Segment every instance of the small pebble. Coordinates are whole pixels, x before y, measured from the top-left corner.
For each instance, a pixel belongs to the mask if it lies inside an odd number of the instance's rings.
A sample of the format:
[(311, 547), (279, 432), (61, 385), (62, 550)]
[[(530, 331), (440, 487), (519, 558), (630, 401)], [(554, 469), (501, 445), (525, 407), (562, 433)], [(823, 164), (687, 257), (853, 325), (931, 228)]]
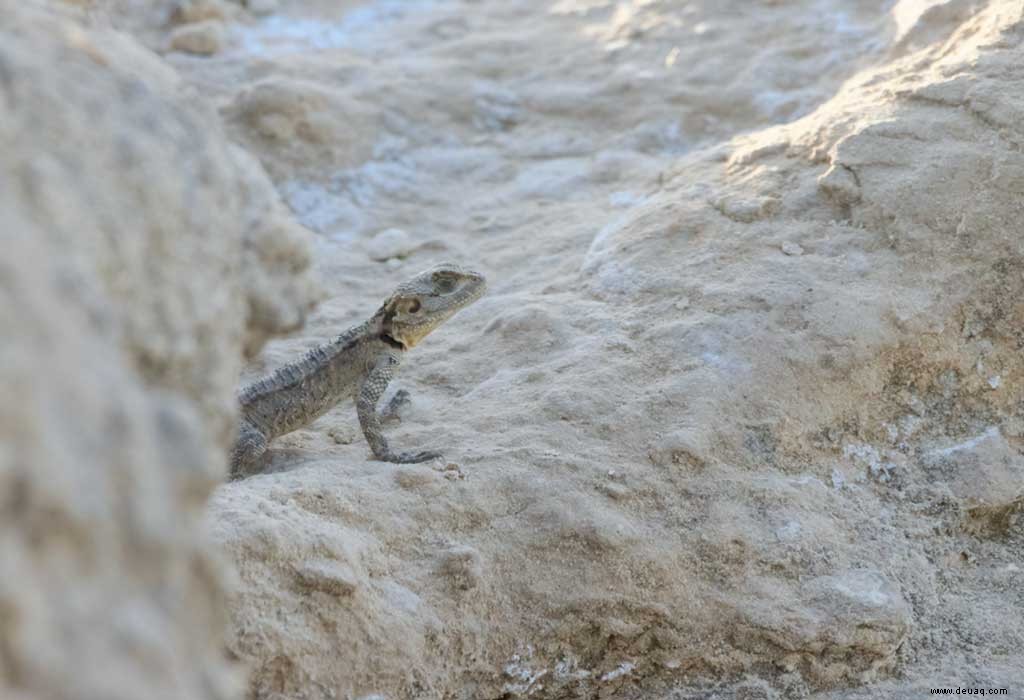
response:
[(223, 25), (219, 21), (209, 20), (179, 27), (172, 32), (170, 39), (170, 47), (174, 50), (199, 55), (212, 55), (217, 53), (223, 48), (225, 41), (225, 33)]
[(337, 444), (347, 445), (351, 444), (355, 441), (356, 437), (354, 430), (346, 426), (346, 427), (335, 426), (328, 430), (328, 436)]
[(783, 253), (789, 256), (799, 256), (804, 253), (804, 249), (798, 244), (794, 242), (788, 241), (782, 244), (781, 249)]
[(460, 465), (450, 462), (445, 464), (440, 471), (445, 478), (449, 480), (461, 480), (465, 479), (465, 475), (462, 471)]

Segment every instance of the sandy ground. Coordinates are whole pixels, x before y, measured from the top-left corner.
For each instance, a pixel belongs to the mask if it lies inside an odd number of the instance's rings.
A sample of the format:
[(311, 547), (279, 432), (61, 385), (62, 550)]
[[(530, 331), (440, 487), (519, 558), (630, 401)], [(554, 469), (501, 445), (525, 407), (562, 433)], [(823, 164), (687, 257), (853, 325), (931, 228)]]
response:
[(488, 275), (491, 292), (416, 348), (393, 387), (409, 389), (413, 401), (388, 436), (399, 449), (443, 449), (446, 461), (409, 467), (370, 461), (350, 404), (274, 444), (270, 473), (221, 487), (211, 503), (210, 526), (235, 561), (232, 652), (252, 668), (251, 695), (258, 698), (647, 698), (916, 697), (937, 686), (1022, 689), (1021, 537), (1013, 519), (1022, 482), (1021, 348), (1022, 52), (1020, 2), (916, 1), (382, 0), (282, 3), (260, 17), (235, 9), (164, 57), (219, 110), (233, 138), (259, 157), (298, 220), (317, 233), (314, 256), (325, 300), (299, 335), (272, 343), (244, 376), (253, 378), (369, 315), (397, 282), (439, 260), (459, 261)]

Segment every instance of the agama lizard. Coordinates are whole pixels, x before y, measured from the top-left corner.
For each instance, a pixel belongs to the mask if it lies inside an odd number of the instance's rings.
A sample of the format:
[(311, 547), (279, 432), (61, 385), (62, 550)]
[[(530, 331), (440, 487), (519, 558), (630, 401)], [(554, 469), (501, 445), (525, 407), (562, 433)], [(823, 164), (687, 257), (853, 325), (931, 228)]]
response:
[(375, 458), (382, 461), (401, 463), (422, 462), (442, 456), (435, 451), (393, 452), (382, 433), (377, 405), (407, 351), (458, 311), (480, 298), (487, 287), (483, 275), (446, 262), (423, 272), (397, 287), (369, 320), (348, 330), (333, 340), (309, 351), (305, 356), (244, 388), (239, 395), (241, 418), (238, 436), (231, 455), (231, 476), (236, 477), (252, 473), (259, 464), (271, 440), (310, 424), (345, 398), (354, 397), (361, 428)]

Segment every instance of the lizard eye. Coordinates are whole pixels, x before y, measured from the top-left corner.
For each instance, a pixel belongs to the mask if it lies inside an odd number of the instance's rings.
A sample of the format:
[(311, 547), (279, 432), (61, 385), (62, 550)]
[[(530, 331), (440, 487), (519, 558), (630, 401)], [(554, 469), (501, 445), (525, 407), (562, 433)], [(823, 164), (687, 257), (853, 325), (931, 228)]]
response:
[(454, 291), (457, 283), (453, 277), (446, 275), (436, 275), (433, 281), (438, 292), (442, 294), (446, 294)]
[(413, 299), (408, 304), (407, 313), (413, 314), (418, 313), (421, 307), (421, 304), (419, 300)]

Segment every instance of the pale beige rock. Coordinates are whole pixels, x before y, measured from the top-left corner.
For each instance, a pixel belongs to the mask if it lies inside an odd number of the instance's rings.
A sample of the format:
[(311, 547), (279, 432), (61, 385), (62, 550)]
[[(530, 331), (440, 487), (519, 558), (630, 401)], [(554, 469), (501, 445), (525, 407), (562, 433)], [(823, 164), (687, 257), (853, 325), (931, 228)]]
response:
[(261, 158), (273, 173), (287, 167), (300, 172), (315, 166), (343, 167), (361, 162), (372, 152), (375, 128), (371, 106), (359, 103), (332, 85), (321, 85), (311, 81), (286, 79), (274, 77), (244, 88), (224, 110), (226, 118), (238, 137)]
[(217, 53), (223, 49), (226, 37), (223, 23), (217, 20), (205, 20), (175, 28), (170, 35), (170, 45), (171, 49), (188, 53), (208, 56)]
[(229, 14), (228, 7), (220, 0), (177, 0), (172, 9), (170, 15), (172, 21), (183, 24), (196, 23), (207, 21), (222, 21), (228, 18)]
[[(301, 294), (305, 244), (297, 235), (279, 239), (276, 260), (254, 253), (243, 272), (245, 247), (262, 245), (263, 227), (252, 220), (280, 210), (267, 179), (251, 161), (239, 160), (218, 128), (214, 114), (160, 60), (125, 35), (87, 29), (17, 3), (2, 2), (0, 39), (0, 208), (4, 213), (0, 266), (0, 494), (0, 692), (2, 698), (205, 699), (237, 697), (245, 677), (223, 654), (222, 562), (203, 537), (200, 522), (207, 496), (225, 472), (224, 449), (233, 429), (235, 384), (245, 345), (255, 351), (269, 335), (301, 322), (309, 300)], [(249, 310), (263, 296), (277, 299), (280, 315), (256, 318)]]
[[(1020, 552), (1021, 326), (1021, 6), (1018, 0), (872, 3), (842, 0), (704, 3), (601, 0), (566, 2), (390, 3), (294, 0), (268, 22), (247, 16), (231, 26), (232, 48), (204, 60), (173, 53), (165, 58), (220, 107), (232, 136), (263, 162), (298, 218), (321, 232), (314, 258), (327, 281), (329, 300), (296, 338), (271, 344), (247, 376), (262, 373), (371, 314), (396, 282), (442, 257), (461, 259), (489, 275), (492, 292), (414, 350), (397, 381), (414, 399), (390, 430), (396, 443), (446, 450), (445, 468), (370, 463), (350, 406), (343, 406), (275, 448), (270, 473), (218, 489), (207, 513), (209, 529), (238, 567), (227, 601), (233, 627), (227, 647), (249, 667), (252, 698), (680, 698), (913, 697), (940, 685), (1022, 686)], [(298, 235), (243, 152), (228, 156), (255, 177), (250, 232), (241, 279), (249, 298), (248, 352), (259, 350), (252, 332), (299, 324), (302, 282), (283, 282), (303, 265), (291, 242)], [(423, 242), (380, 265), (366, 263), (364, 242), (388, 227)], [(100, 2), (116, 26), (151, 27), (163, 47), (167, 36), (140, 1)], [(86, 53), (130, 72), (128, 55), (79, 40)], [(189, 629), (204, 631), (210, 605)]]
[[(222, 93), (231, 129), (266, 162), (297, 214), (336, 238), (317, 251), (333, 300), (297, 339), (269, 346), (263, 372), (371, 312), (396, 281), (440, 257), (461, 256), (492, 278), (491, 293), (415, 349), (397, 381), (416, 398), (392, 430), (396, 442), (442, 448), (461, 474), (369, 462), (361, 440), (339, 445), (326, 434), (355, 420), (344, 405), (272, 457), (274, 473), (218, 489), (210, 508), (210, 524), (241, 570), (229, 600), (235, 629), (229, 648), (252, 664), (254, 697), (431, 697), (631, 698), (764, 697), (918, 693), (940, 679), (977, 678), (994, 687), (1019, 685), (1021, 624), (1013, 521), (1019, 490), (997, 498), (1020, 475), (1021, 308), (1020, 175), (1020, 3), (895, 3), (890, 14), (864, 3), (625, 3), (477, 3), (472, 14), (446, 7), (358, 15), (365, 23), (351, 36), (328, 4), (306, 2), (302, 37), (247, 33), (258, 70), (180, 65), (187, 76)], [(390, 227), (426, 242), (381, 266), (347, 261), (343, 251)], [(310, 563), (343, 573), (352, 595), (307, 590), (296, 574)]]
[(408, 233), (400, 229), (391, 228), (381, 231), (368, 240), (365, 245), (367, 253), (372, 260), (382, 262), (394, 258), (405, 257), (410, 254), (417, 244)]

